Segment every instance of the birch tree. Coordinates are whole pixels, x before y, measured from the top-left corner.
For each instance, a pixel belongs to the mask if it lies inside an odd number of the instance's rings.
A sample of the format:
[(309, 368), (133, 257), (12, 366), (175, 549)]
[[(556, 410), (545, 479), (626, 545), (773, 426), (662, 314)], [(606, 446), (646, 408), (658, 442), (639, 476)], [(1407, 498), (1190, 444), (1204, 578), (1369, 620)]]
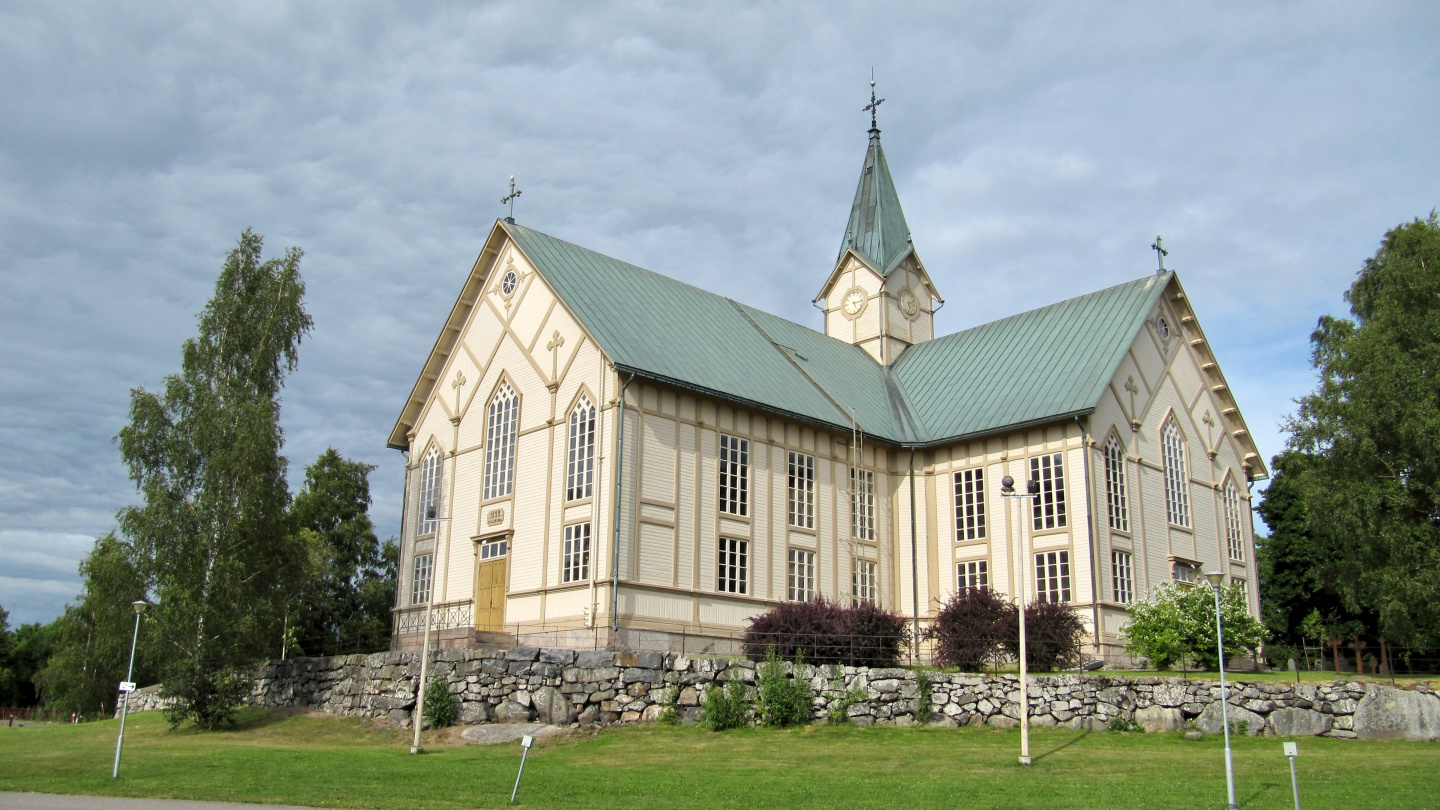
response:
[(137, 566), (162, 606), (157, 618), (164, 695), (175, 698), (172, 723), (193, 720), (204, 729), (229, 720), (244, 688), (235, 668), (258, 659), (277, 636), (286, 593), (295, 588), (302, 555), (301, 543), (287, 522), (289, 500), (278, 397), (287, 373), (295, 368), (299, 344), (313, 323), (303, 308), (304, 285), (299, 273), (300, 249), (289, 248), (281, 259), (261, 260), (262, 237), (247, 229), (226, 258), (212, 296), (199, 317), (199, 334), (183, 343), (181, 373), (167, 377), (160, 393), (137, 388), (131, 392), (130, 421), (118, 436), (122, 457), (144, 501), (119, 513), (119, 526), (133, 546)]

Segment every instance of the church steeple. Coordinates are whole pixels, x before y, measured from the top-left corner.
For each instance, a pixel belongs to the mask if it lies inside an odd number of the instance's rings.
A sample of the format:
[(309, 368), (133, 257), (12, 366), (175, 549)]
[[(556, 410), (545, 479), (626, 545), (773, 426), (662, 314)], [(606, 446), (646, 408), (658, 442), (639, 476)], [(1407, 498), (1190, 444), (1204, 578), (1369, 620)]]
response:
[(866, 109), (872, 113), (872, 126), (869, 131), (870, 138), (859, 182), (839, 254), (842, 258), (846, 250), (851, 250), (876, 271), (886, 276), (912, 248), (910, 233), (880, 141), (880, 133), (875, 118), (876, 109), (883, 99), (875, 99), (872, 80), (872, 103)]
[(868, 147), (848, 223), (834, 268), (814, 301), (824, 301), (827, 335), (860, 346), (880, 363), (892, 364), (907, 347), (933, 338), (934, 303), (943, 303), (914, 250), (910, 234), (882, 148), (875, 113), (882, 100), (875, 97), (873, 78), (870, 104), (863, 108), (872, 115)]

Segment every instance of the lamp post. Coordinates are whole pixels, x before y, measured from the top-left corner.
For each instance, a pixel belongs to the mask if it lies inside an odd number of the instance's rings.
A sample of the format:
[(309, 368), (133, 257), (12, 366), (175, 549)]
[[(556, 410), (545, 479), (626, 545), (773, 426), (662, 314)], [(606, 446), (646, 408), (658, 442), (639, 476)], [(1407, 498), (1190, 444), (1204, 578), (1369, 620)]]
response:
[(1209, 572), (1204, 575), (1211, 586), (1215, 602), (1217, 637), (1222, 704), (1222, 721), (1224, 729), (1226, 778), (1227, 782), (1227, 808), (1238, 808), (1235, 797), (1232, 751), (1230, 741), (1230, 729), (1228, 721), (1228, 690), (1225, 675), (1225, 669), (1222, 616), (1221, 611), (1220, 588), (1226, 576), (1221, 572)]
[[(428, 584), (425, 617), (425, 624), (421, 654), (421, 666), (416, 694), (416, 702), (413, 720), (413, 738), (410, 753), (415, 754), (421, 753), (420, 740), (423, 722), (424, 695), (428, 674), (428, 663), (432, 616), (435, 577), (438, 567), (436, 559), (431, 565), (430, 580)], [(438, 541), (438, 522), (447, 522), (447, 551), (448, 543), (449, 523), (453, 518), (437, 518), (435, 506), (429, 506), (426, 512), (426, 520), (437, 522), (437, 532), (436, 552), (437, 556), (441, 547)]]
[[(1027, 606), (1024, 577), (1028, 557), (1025, 544), (1023, 512), (1017, 527), (1017, 542), (1019, 553), (1019, 563), (1016, 569), (1019, 607), (1018, 614), (1020, 710), (1021, 746), (1019, 763), (1025, 767), (1033, 764), (1029, 749), (1027, 651), (1025, 611)], [(1001, 480), (1001, 497), (1031, 500), (1039, 495), (1039, 481), (1032, 479), (1027, 482), (1027, 492), (1023, 494), (1015, 492), (1013, 476), (1006, 475)]]
[(121, 722), (112, 771), (112, 779), (117, 779), (123, 746), (123, 738), (128, 708), (128, 696), (134, 688), (134, 684), (132, 680), (134, 659), (141, 615), (149, 605), (143, 599), (131, 603), (135, 614), (135, 623), (132, 638), (132, 645), (126, 679), (120, 686), (123, 697), (122, 702)]

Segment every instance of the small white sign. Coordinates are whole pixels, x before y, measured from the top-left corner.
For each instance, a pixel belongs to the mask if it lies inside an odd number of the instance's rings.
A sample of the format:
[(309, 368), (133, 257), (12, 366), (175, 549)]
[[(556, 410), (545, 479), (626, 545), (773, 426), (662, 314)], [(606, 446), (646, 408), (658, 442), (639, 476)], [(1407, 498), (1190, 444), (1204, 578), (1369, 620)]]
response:
[(521, 740), (523, 748), (528, 749), (532, 746), (534, 741), (534, 737), (530, 735), (524, 735)]
[(121, 682), (119, 685), (119, 691), (123, 693), (133, 692), (136, 691), (136, 686), (134, 682)]
[(1284, 742), (1283, 747), (1284, 755), (1288, 757), (1293, 757), (1298, 756), (1298, 743), (1294, 742)]

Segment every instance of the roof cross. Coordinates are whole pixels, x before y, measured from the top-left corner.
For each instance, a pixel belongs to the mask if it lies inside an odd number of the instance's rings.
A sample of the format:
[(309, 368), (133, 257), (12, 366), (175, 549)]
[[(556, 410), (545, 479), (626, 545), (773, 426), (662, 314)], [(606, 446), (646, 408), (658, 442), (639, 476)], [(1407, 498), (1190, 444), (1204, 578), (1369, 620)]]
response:
[(878, 132), (876, 113), (880, 104), (884, 102), (884, 98), (876, 98), (875, 88), (876, 84), (872, 68), (872, 78), (870, 82), (871, 90), (871, 102), (861, 110), (870, 112), (872, 117), (871, 132)]
[(509, 208), (509, 212), (506, 221), (513, 224), (515, 221), (513, 215), (513, 207), (515, 198), (519, 197), (523, 192), (516, 188), (515, 177), (511, 175), (509, 183), (510, 193), (501, 199), (502, 204), (508, 204)]
[(1156, 240), (1150, 247), (1156, 251), (1159, 264), (1157, 274), (1165, 272), (1164, 262), (1164, 257), (1168, 255), (1168, 251), (1163, 248), (1161, 238), (1158, 234)]

